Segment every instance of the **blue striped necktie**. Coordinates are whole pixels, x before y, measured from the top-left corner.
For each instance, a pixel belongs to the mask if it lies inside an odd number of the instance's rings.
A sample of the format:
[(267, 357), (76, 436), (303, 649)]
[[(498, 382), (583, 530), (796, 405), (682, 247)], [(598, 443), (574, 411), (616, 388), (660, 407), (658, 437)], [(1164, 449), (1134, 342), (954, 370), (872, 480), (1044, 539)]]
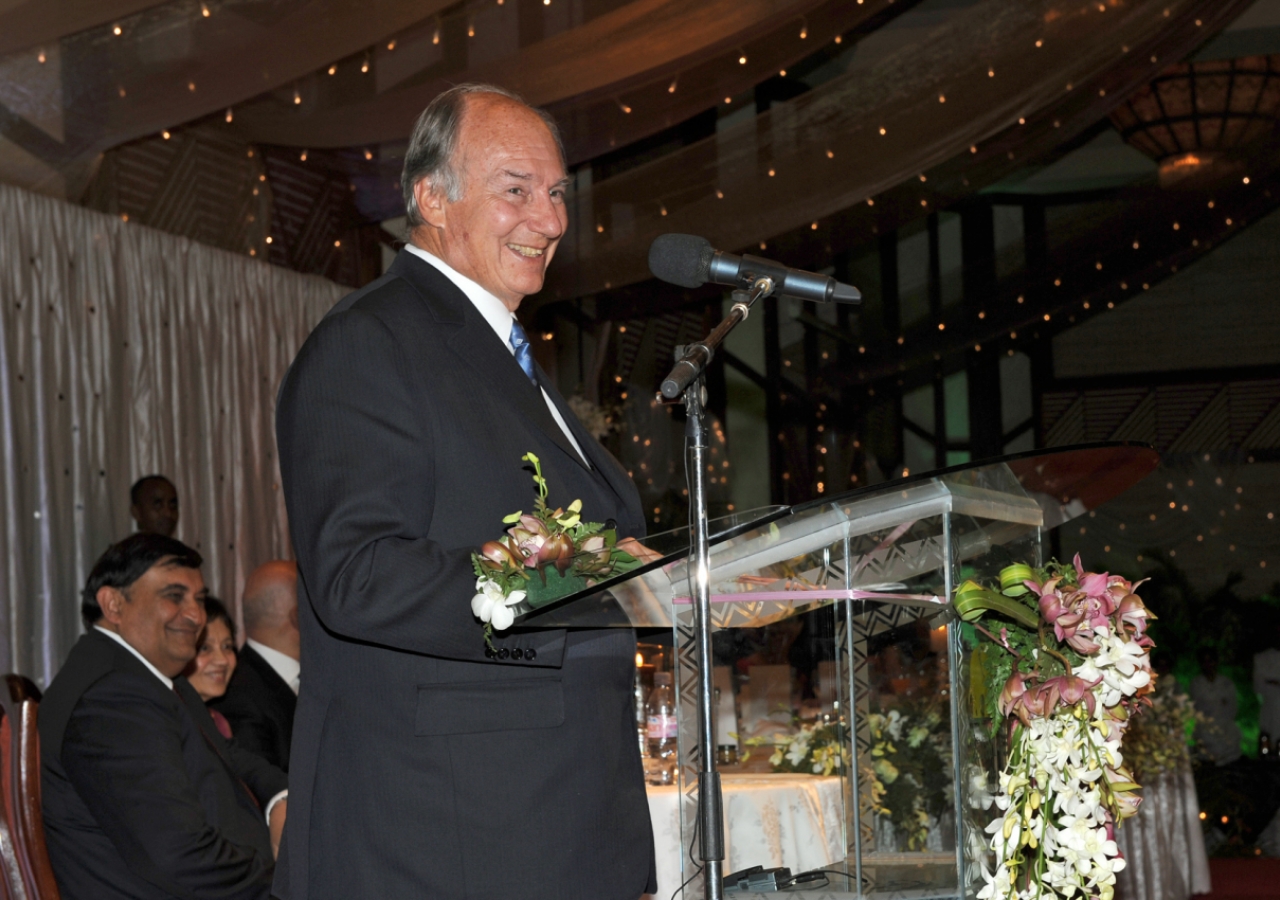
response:
[(534, 362), (529, 342), (526, 333), (517, 320), (513, 319), (509, 342), (513, 350), (516, 361), (528, 377), (536, 386), (538, 382), (535, 375)]

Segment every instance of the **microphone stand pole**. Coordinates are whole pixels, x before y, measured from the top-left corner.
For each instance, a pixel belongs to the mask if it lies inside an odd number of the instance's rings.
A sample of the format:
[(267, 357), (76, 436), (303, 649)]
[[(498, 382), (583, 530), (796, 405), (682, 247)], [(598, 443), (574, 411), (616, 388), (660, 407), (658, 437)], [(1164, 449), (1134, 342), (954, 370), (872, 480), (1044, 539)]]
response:
[(703, 373), (727, 335), (748, 316), (755, 302), (773, 292), (775, 284), (769, 277), (761, 277), (746, 291), (734, 291), (731, 313), (702, 341), (687, 346), (661, 387), (661, 399), (671, 403), (681, 396), (687, 411), (686, 438), (686, 466), (689, 489), (693, 565), (690, 569), (690, 590), (693, 597), (698, 671), (698, 749), (699, 753), (698, 800), (699, 857), (703, 862), (705, 900), (722, 900), (724, 893), (723, 873), (724, 845), (721, 784), (716, 764), (712, 715), (713, 701), (709, 580), (710, 554), (706, 470), (708, 450)]

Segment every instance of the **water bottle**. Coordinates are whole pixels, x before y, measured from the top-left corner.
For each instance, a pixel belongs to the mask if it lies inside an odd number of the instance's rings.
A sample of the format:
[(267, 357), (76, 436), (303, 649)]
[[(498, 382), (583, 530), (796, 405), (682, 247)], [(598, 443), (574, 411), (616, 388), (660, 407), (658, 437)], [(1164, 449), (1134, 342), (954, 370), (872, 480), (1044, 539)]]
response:
[(647, 729), (647, 706), (646, 697), (640, 671), (637, 667), (634, 683), (633, 699), (638, 742), (640, 755), (643, 761), (649, 757)]
[(655, 686), (646, 704), (648, 754), (644, 761), (646, 777), (649, 783), (662, 785), (674, 783), (677, 760), (677, 718), (671, 673), (659, 672), (654, 675)]

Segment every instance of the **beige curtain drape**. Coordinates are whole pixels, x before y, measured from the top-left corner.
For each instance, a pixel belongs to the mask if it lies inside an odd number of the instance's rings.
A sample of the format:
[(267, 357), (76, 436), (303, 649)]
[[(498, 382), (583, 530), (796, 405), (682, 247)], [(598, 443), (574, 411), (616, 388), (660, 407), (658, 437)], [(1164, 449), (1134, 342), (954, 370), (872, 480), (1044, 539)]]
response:
[(0, 606), (0, 671), (20, 671), (47, 685), (81, 630), (78, 594), (91, 567), (106, 545), (131, 533), (128, 488), (139, 475), (162, 472), (176, 482), (182, 507), (177, 537), (198, 548), (206, 559), (204, 573), (211, 590), (237, 609), (245, 576), (258, 563), (290, 553), (276, 458), (273, 419), (277, 383), (309, 330), (346, 289), (319, 278), (298, 274), (0, 184)]

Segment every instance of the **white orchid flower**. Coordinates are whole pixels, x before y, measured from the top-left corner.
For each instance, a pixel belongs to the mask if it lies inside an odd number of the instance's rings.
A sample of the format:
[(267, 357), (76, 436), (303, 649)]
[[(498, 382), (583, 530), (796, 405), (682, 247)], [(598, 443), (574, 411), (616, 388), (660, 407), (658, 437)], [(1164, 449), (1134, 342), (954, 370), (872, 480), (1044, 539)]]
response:
[(473, 614), (483, 622), (490, 624), (495, 631), (504, 631), (514, 623), (514, 613), (511, 608), (525, 599), (526, 592), (521, 590), (514, 591), (508, 595), (504, 594), (502, 588), (497, 582), (490, 579), (479, 579), (476, 585), (478, 593), (472, 598), (471, 607)]

